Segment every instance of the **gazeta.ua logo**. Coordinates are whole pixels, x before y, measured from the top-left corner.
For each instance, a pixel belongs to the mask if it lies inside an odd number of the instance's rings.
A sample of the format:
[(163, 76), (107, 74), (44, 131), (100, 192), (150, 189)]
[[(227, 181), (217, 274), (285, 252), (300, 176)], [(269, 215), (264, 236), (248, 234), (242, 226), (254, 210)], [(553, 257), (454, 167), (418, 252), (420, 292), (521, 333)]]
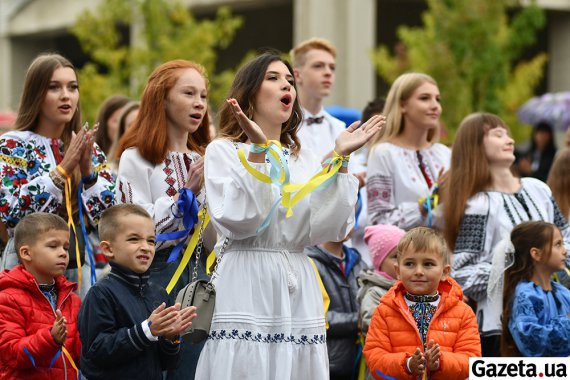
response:
[(476, 358), (470, 357), (469, 362), (470, 372), (469, 379), (497, 379), (524, 380), (565, 379), (570, 379), (570, 358), (549, 358), (505, 357), (498, 357)]

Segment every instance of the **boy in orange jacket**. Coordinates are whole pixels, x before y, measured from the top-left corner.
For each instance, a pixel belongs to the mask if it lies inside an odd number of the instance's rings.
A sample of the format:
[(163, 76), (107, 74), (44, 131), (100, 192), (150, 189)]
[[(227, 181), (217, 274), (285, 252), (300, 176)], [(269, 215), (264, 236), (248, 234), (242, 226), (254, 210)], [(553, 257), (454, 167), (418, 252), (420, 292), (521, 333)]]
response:
[(458, 284), (448, 276), (450, 267), (448, 259), (449, 255), (444, 239), (434, 230), (422, 226), (408, 231), (398, 245), (398, 259), (395, 267), (399, 280), (381, 300), (380, 304), (374, 313), (363, 350), (369, 369), (376, 379), (384, 379), (392, 377), (399, 379), (416, 379), (426, 374), (429, 379), (466, 379), (469, 373), (469, 357), (481, 355), (481, 347), (476, 318), (470, 307), (463, 302), (463, 294)]

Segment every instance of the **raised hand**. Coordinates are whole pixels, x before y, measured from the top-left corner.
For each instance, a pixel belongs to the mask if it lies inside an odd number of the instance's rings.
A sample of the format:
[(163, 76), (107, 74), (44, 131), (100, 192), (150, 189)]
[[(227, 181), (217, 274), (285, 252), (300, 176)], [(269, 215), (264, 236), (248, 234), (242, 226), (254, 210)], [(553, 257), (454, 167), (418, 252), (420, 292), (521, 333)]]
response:
[(61, 310), (57, 309), (56, 312), (56, 320), (53, 325), (51, 329), (51, 334), (55, 342), (59, 345), (63, 345), (67, 338), (67, 321), (63, 316)]
[(382, 115), (374, 115), (365, 123), (359, 127), (359, 121), (354, 122), (339, 135), (335, 143), (335, 151), (340, 155), (348, 155), (357, 150), (361, 147), (378, 132), (385, 123), (385, 117)]
[(79, 163), (81, 159), (87, 142), (86, 139), (86, 130), (84, 126), (78, 133), (73, 135), (63, 158), (60, 165), (66, 172), (70, 174), (76, 168)]
[(204, 177), (204, 162), (201, 156), (198, 160), (193, 161), (188, 172), (188, 179), (185, 185), (185, 187), (191, 190), (194, 194), (198, 194), (203, 185)]
[(180, 304), (175, 305), (167, 308), (164, 302), (156, 308), (151, 314), (148, 319), (149, 323), (149, 327), (151, 332), (153, 336), (162, 336), (169, 335), (173, 333), (174, 329), (173, 323), (178, 319), (179, 315), (180, 308)]
[(85, 131), (85, 145), (79, 163), (82, 176), (89, 176), (92, 172), (92, 153), (94, 148), (94, 144), (96, 133), (99, 125), (97, 122), (92, 129), (88, 129), (88, 125), (86, 122), (83, 128)]
[(416, 351), (413, 353), (409, 362), (409, 368), (412, 374), (417, 375), (422, 375), (425, 369), (425, 359), (420, 349), (416, 347)]
[(440, 365), (440, 359), (441, 353), (439, 344), (435, 344), (433, 339), (428, 342), (427, 348), (425, 352), (426, 365), (429, 371), (432, 372), (438, 370)]
[(261, 128), (254, 121), (249, 119), (244, 113), (238, 103), (236, 99), (231, 98), (226, 100), (229, 105), (238, 123), (247, 136), (251, 143), (262, 144), (266, 143), (267, 139), (264, 133)]

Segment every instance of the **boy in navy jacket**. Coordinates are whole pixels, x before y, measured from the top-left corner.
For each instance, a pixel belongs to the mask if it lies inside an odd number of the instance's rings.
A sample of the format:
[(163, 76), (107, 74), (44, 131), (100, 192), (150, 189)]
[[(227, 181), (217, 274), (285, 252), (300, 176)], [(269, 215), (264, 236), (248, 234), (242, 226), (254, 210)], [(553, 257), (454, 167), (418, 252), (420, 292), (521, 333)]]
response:
[(112, 269), (108, 276), (94, 285), (89, 291), (80, 310), (78, 320), (80, 336), (82, 342), (81, 359), (81, 371), (89, 380), (108, 379), (162, 379), (162, 371), (177, 367), (180, 345), (179, 334), (191, 325), (191, 320), (196, 316), (194, 306), (180, 311), (180, 304), (167, 307), (168, 297), (165, 290), (148, 282), (149, 274), (148, 270), (155, 253), (155, 238), (154, 222), (145, 210), (139, 206), (131, 204), (121, 204), (110, 208), (105, 211), (99, 223), (99, 232), (102, 250), (109, 259)]

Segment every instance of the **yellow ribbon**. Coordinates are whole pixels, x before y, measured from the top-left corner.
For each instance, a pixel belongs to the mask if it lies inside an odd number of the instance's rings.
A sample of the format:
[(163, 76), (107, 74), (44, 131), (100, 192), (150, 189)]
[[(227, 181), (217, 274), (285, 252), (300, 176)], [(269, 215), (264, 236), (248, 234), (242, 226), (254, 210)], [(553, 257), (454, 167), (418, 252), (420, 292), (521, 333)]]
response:
[[(199, 240), (200, 234), (200, 228), (195, 228), (193, 233), (183, 255), (183, 256), (179, 265), (166, 288), (167, 293), (170, 294), (189, 262), (196, 247)], [(203, 228), (205, 230), (210, 220), (209, 213), (206, 212), (204, 216), (204, 209), (202, 208), (198, 214), (200, 221), (195, 225), (198, 226), (201, 224), (201, 218), (205, 218)]]
[(323, 300), (324, 313), (326, 329), (329, 329), (329, 323), (326, 316), (330, 305), (330, 298), (322, 281), (321, 277), (315, 264), (313, 260), (309, 257), (308, 258), (315, 272), (317, 280), (319, 284), (320, 289)]
[[(314, 190), (337, 174), (345, 161), (347, 162), (350, 156), (342, 156), (333, 151), (333, 156), (330, 161), (323, 167), (321, 171), (316, 174), (305, 184), (287, 184), (283, 186), (284, 194), (282, 204), (287, 210), (286, 218), (292, 217), (293, 213), (292, 208)], [(297, 190), (297, 192), (290, 199), (289, 195)]]
[(211, 269), (216, 259), (215, 250), (212, 250), (208, 256), (207, 258), (206, 265), (206, 270), (208, 275), (211, 275), (212, 270)]
[[(79, 246), (76, 229), (73, 219), (73, 214), (71, 200), (72, 189), (70, 176), (67, 172), (61, 165), (57, 165), (56, 168), (65, 178), (65, 195), (66, 209), (68, 217), (68, 225), (73, 232), (74, 236), (76, 252), (76, 258), (78, 278), (78, 291), (82, 290), (81, 289), (82, 275), (82, 263), (81, 265)], [(85, 242), (85, 244), (89, 244), (89, 242)]]
[(63, 346), (61, 347), (62, 351), (70, 363), (72, 367), (77, 373), (77, 379), (79, 380), (79, 370), (71, 356), (67, 349)]

